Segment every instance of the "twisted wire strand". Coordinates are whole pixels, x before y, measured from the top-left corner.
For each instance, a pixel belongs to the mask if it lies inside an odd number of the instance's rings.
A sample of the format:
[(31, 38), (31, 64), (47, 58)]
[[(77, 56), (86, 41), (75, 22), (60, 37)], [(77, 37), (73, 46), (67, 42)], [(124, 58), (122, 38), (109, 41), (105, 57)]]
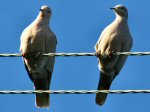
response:
[[(56, 56), (61, 56), (66, 57), (75, 56), (73, 57), (82, 56), (96, 56), (95, 53), (48, 53), (46, 54), (41, 55), (44, 56), (49, 56), (47, 57)], [(120, 55), (135, 56), (141, 56), (150, 55), (150, 52), (116, 52), (112, 54), (116, 55)], [(23, 56), (19, 53), (16, 53), (12, 54), (0, 54), (0, 57), (21, 57)]]
[(31, 94), (42, 93), (57, 94), (92, 94), (101, 93), (116, 94), (128, 94), (128, 93), (132, 94), (145, 93), (143, 94), (148, 93), (150, 93), (150, 90), (44, 90), (46, 91), (42, 90), (0, 90), (0, 94)]
[(121, 55), (134, 56), (141, 56), (150, 55), (150, 52), (115, 52), (114, 55)]

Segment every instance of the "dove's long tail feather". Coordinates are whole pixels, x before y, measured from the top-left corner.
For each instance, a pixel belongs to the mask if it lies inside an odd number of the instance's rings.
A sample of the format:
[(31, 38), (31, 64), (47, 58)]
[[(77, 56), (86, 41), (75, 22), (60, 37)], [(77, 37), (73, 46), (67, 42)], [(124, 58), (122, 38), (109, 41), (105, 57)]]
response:
[(36, 106), (39, 107), (44, 108), (48, 108), (49, 106), (49, 102), (50, 104), (49, 99), (49, 94), (45, 93), (41, 93), (43, 94), (36, 94)]
[[(108, 74), (105, 74), (101, 72), (100, 74), (100, 78), (98, 88), (98, 90), (109, 90), (112, 80), (112, 77), (107, 75)], [(101, 106), (102, 105), (104, 104), (107, 97), (107, 94), (105, 93), (97, 93), (96, 96), (96, 103)]]
[[(36, 106), (42, 108), (49, 108), (50, 101), (49, 98), (49, 94), (47, 93), (37, 93), (36, 96)], [(37, 90), (49, 90), (49, 84), (47, 84), (47, 81), (43, 80), (45, 81), (42, 80), (38, 80), (40, 81), (35, 81), (34, 83), (36, 91)]]

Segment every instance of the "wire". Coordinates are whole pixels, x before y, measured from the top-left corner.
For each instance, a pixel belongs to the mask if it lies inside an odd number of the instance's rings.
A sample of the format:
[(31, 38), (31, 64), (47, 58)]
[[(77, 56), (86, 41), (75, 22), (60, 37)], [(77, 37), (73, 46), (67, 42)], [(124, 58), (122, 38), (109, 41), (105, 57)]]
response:
[[(43, 56), (49, 56), (47, 57), (56, 56), (95, 56), (95, 53), (46, 53), (48, 54), (43, 54)], [(0, 57), (21, 57), (23, 56), (19, 53), (14, 53), (16, 54), (0, 54)], [(31, 56), (33, 56), (32, 54)]]
[[(64, 56), (68, 57), (72, 56), (76, 57), (77, 56), (96, 56), (95, 53), (46, 53), (48, 54), (43, 54), (43, 56), (49, 56), (47, 57), (56, 56), (63, 56), (64, 58)], [(120, 55), (135, 56), (141, 56), (150, 55), (150, 52), (116, 52), (112, 54), (116, 55)], [(0, 54), (0, 57), (21, 57), (23, 56), (19, 53), (16, 53), (12, 54)]]
[(13, 91), (9, 90), (4, 90), (2, 91), (1, 89), (0, 94), (31, 94), (42, 93), (57, 94), (92, 94), (101, 93), (116, 94), (126, 94), (131, 93), (129, 94), (133, 93), (131, 94), (145, 93), (143, 94), (147, 93), (150, 93), (150, 90), (45, 90), (47, 91), (41, 90), (11, 90)]
[(121, 55), (134, 56), (141, 56), (150, 55), (150, 52), (117, 52), (113, 54), (116, 55)]

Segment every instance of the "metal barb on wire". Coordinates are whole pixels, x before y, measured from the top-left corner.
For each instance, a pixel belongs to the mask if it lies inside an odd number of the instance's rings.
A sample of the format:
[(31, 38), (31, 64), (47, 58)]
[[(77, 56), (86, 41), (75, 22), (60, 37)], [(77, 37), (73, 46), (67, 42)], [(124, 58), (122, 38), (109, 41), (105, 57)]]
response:
[(130, 93), (130, 94), (145, 93), (150, 93), (150, 90), (0, 90), (0, 94), (31, 94), (42, 93), (57, 94), (94, 94), (101, 93), (116, 94), (126, 94)]
[[(71, 57), (72, 56), (76, 57), (79, 56), (95, 56), (97, 55), (93, 52), (94, 53), (49, 53), (41, 55), (43, 56), (49, 56), (47, 57), (56, 56)], [(112, 54), (116, 55), (120, 55), (135, 56), (141, 56), (150, 55), (150, 52), (116, 52)], [(19, 53), (16, 53), (12, 54), (0, 54), (0, 57), (21, 57), (23, 56)], [(30, 56), (34, 56), (35, 55), (36, 57), (36, 54), (32, 54), (34, 55), (28, 55)]]

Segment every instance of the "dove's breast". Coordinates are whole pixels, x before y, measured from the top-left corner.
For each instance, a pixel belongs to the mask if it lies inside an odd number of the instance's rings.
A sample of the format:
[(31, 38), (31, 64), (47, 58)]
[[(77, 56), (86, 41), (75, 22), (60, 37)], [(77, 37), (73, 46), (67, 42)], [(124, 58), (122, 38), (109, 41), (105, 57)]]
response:
[[(50, 38), (50, 32), (49, 28), (43, 27), (33, 27), (35, 28), (28, 29), (25, 31), (21, 40), (22, 46), (21, 45), (21, 50), (26, 54), (36, 53), (40, 52), (41, 53), (45, 53), (46, 39), (49, 38)], [(28, 34), (25, 33), (28, 32)]]

